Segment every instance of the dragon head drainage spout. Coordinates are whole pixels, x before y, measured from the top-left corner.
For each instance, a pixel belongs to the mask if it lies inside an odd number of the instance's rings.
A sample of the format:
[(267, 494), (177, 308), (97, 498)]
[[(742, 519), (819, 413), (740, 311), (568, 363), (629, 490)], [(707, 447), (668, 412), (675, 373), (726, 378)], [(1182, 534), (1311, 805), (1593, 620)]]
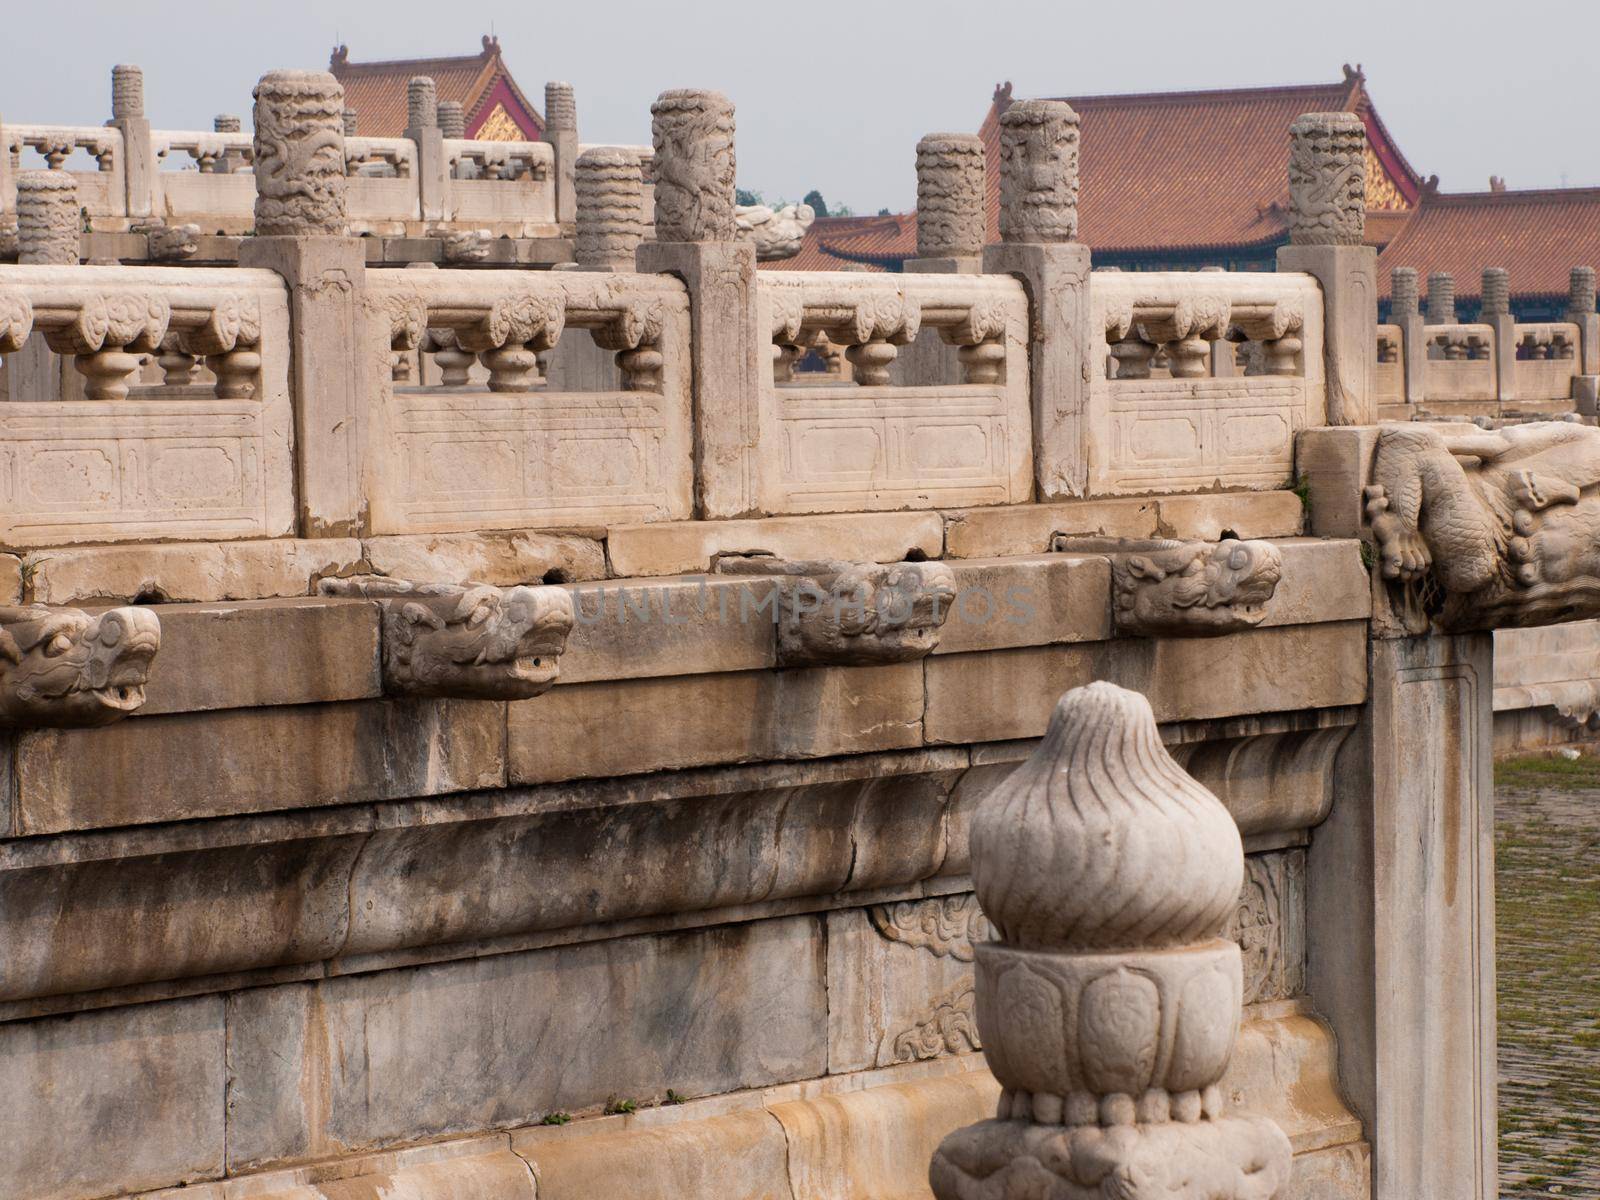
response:
[(142, 706), (151, 665), (161, 643), (159, 618), (146, 607), (119, 607), (94, 615), (78, 609), (30, 606), (0, 608), (0, 717), (10, 724), (28, 726), (96, 726), (112, 723)]

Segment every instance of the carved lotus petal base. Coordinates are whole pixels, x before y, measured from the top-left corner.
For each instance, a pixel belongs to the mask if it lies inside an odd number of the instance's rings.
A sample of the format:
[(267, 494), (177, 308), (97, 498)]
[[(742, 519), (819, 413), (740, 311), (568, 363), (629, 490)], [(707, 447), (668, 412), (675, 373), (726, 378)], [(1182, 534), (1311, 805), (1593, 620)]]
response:
[(1292, 1150), (1284, 1133), (1272, 1122), (1257, 1118), (1237, 1117), (1189, 1122), (1066, 1127), (1021, 1120), (991, 1120), (961, 1129), (946, 1137), (934, 1155), (930, 1171), (931, 1188), (938, 1200), (1235, 1200), (1270, 1200), (1288, 1183)]
[(1237, 1034), (1242, 991), (1240, 951), (1235, 943), (1219, 939), (1199, 945), (1156, 951), (1064, 954), (1018, 950), (995, 942), (976, 946), (976, 1014), (981, 1039), (994, 1074), (1008, 1091), (1066, 1098), (1085, 1094), (1099, 1098), (1122, 1097), (1131, 1111), (1137, 1099), (1154, 1090), (1175, 1096), (1197, 1093), (1215, 1083), (1225, 1071)]

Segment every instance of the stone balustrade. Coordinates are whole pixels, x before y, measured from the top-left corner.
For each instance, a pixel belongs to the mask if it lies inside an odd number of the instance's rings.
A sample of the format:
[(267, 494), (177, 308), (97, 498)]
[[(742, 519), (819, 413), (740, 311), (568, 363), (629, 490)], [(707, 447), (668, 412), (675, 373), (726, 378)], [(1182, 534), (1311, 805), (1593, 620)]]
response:
[[(1493, 1175), (1492, 858), (1486, 852), (1492, 628), (1594, 612), (1586, 564), (1429, 519), (1439, 506), (1491, 527), (1494, 456), (1530, 450), (1580, 496), (1594, 440), (1564, 424), (1485, 433), (1416, 423), (1374, 427), (1370, 249), (1359, 244), (1361, 131), (1343, 117), (1297, 121), (1288, 155), (1296, 238), (1275, 274), (1094, 273), (1076, 235), (1078, 120), (1061, 102), (1024, 102), (1005, 114), (1002, 242), (956, 270), (895, 275), (758, 273), (734, 218), (734, 106), (705, 91), (667, 92), (654, 107), (655, 241), (639, 234), (640, 192), (572, 165), (571, 215), (593, 237), (567, 271), (466, 269), (490, 260), (471, 229), (440, 239), (454, 259), (443, 268), (373, 269), (353, 232), (384, 188), (414, 197), (419, 221), (451, 186), (518, 187), (530, 178), (542, 156), (562, 220), (570, 89), (551, 158), (527, 148), (528, 179), (482, 178), (518, 157), (450, 160), (456, 144), (418, 108), (415, 138), (361, 139), (329, 76), (276, 71), (261, 81), (253, 170), (186, 173), (220, 189), (252, 181), (238, 269), (79, 267), (70, 224), (76, 185), (25, 179), (18, 243), (30, 262), (0, 268), (0, 1069), (15, 1152), (0, 1157), (0, 1195), (230, 1200), (230, 1196), (916, 1195), (944, 1137), (996, 1113), (1006, 1129), (948, 1144), (939, 1188), (1011, 1171), (1033, 1188), (1027, 1152), (1076, 1188), (1339, 1200), (1485, 1200)], [(57, 647), (81, 667), (67, 674), (65, 700), (19, 706), (22, 684)], [(802, 355), (832, 348), (850, 377), (806, 381)], [(126, 144), (144, 118), (125, 74), (117, 126)], [(1519, 492), (1521, 525), (1558, 521)], [(569, 353), (606, 360), (585, 387)], [(906, 365), (919, 338), (948, 353)]]
[(1415, 417), (1517, 419), (1574, 413), (1593, 416), (1600, 385), (1600, 315), (1595, 314), (1591, 268), (1575, 268), (1565, 322), (1517, 322), (1509, 307), (1510, 275), (1501, 267), (1484, 270), (1479, 322), (1462, 324), (1456, 317), (1455, 282), (1445, 273), (1430, 275), (1428, 313), (1417, 312), (1416, 272), (1408, 268), (1395, 268), (1392, 284), (1394, 325), (1378, 327), (1376, 361), (1381, 414), (1389, 420)]
[[(142, 114), (142, 90), (130, 87), (138, 68), (118, 68), (125, 110), (140, 96), (140, 113), (100, 127), (0, 123), (0, 205), (0, 215), (15, 210), (15, 171), (37, 165), (74, 174), (83, 207), (96, 233), (124, 233), (155, 216), (172, 225), (195, 223), (207, 235), (238, 236), (253, 230), (253, 137), (234, 127), (209, 131), (152, 130)], [(350, 221), (353, 233), (417, 237), (440, 224), (490, 228), (497, 237), (556, 238), (571, 224), (571, 215), (557, 219), (557, 176), (573, 167), (557, 163), (557, 144), (569, 140), (568, 154), (575, 159), (578, 148), (569, 129), (543, 143), (462, 140), (453, 118), (443, 161), (422, 170), (416, 140), (349, 136), (344, 154), (351, 185)], [(79, 169), (73, 163), (91, 158), (94, 170)]]

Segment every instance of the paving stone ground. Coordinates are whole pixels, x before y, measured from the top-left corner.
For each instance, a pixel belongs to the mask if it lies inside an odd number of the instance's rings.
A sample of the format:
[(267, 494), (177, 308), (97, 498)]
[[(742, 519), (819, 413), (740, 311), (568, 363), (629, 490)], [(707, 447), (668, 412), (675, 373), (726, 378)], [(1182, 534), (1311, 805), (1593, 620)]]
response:
[(1523, 759), (1497, 767), (1496, 850), (1500, 1156), (1502, 1198), (1559, 1197), (1600, 1200), (1600, 758)]

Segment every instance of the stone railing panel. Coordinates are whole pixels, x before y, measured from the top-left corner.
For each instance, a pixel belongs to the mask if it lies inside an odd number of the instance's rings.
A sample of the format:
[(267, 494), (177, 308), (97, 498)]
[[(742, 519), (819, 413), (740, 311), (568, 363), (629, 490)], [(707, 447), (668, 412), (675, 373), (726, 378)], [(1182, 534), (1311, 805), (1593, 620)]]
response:
[(344, 139), (348, 180), (346, 199), (351, 234), (404, 234), (407, 222), (416, 222), (422, 219), (421, 195), (417, 178), (417, 146), (407, 138), (355, 137)]
[(1514, 329), (1519, 354), (1514, 364), (1515, 394), (1517, 402), (1569, 401), (1573, 394), (1573, 379), (1583, 371), (1579, 356), (1581, 333), (1576, 323), (1561, 322), (1541, 324), (1517, 324)]
[(554, 236), (557, 231), (553, 146), (543, 142), (490, 142), (448, 138), (444, 144), (449, 177), (446, 190), (446, 218), (457, 222), (481, 224), (497, 234), (516, 236)]
[(1377, 332), (1375, 380), (1378, 403), (1385, 405), (1400, 405), (1406, 402), (1404, 371), (1404, 345), (1402, 328), (1397, 325), (1378, 325)]
[[(0, 153), (8, 154), (25, 169), (36, 167), (66, 171), (76, 183), (78, 203), (91, 218), (116, 219), (126, 217), (123, 134), (116, 128), (100, 126), (42, 125), (7, 124), (0, 131)], [(4, 193), (0, 195), (0, 210), (15, 212), (16, 199), (13, 173), (0, 170), (0, 180), (5, 181)], [(73, 169), (67, 165), (79, 151), (93, 161), (95, 170)], [(32, 150), (42, 162), (30, 162), (26, 152)]]
[(1495, 332), (1492, 326), (1483, 324), (1431, 324), (1424, 327), (1424, 338), (1429, 352), (1425, 368), (1425, 394), (1430, 402), (1494, 402), (1498, 397), (1495, 357)]
[[(374, 533), (445, 532), (687, 518), (692, 515), (691, 418), (687, 295), (681, 283), (666, 277), (580, 272), (496, 272), (383, 270), (367, 274), (374, 355), (393, 356), (378, 403), (369, 498)], [(562, 339), (588, 336), (617, 355), (622, 390), (558, 391), (550, 389), (542, 360)]]
[[(282, 280), (268, 271), (155, 268), (0, 267), (0, 355), (31, 354), (30, 339), (41, 339), (84, 377), (83, 399), (58, 400), (49, 378), (35, 374), (31, 384), (8, 368), (8, 401), (0, 406), (0, 543), (11, 549), (78, 542), (276, 537), (292, 532), (294, 501), (287, 300)], [(139, 381), (153, 359), (172, 382), (149, 386)], [(191, 383), (201, 359), (216, 383)]]
[[(1021, 284), (1009, 277), (937, 275), (872, 276), (825, 272), (796, 272), (759, 276), (759, 319), (772, 331), (774, 368), (759, 393), (760, 504), (769, 513), (887, 510), (1020, 503), (1031, 499), (1032, 460), (1027, 348), (1029, 307)], [(937, 385), (895, 386), (897, 351), (931, 328), (956, 349), (961, 377)], [(854, 382), (796, 382), (793, 363), (821, 339), (843, 349)]]
[(1094, 272), (1090, 287), (1091, 354), (1089, 491), (1101, 495), (1285, 486), (1292, 473), (1296, 431), (1324, 423), (1326, 407), (1321, 290), (1313, 276), (1296, 273)]

